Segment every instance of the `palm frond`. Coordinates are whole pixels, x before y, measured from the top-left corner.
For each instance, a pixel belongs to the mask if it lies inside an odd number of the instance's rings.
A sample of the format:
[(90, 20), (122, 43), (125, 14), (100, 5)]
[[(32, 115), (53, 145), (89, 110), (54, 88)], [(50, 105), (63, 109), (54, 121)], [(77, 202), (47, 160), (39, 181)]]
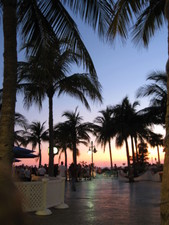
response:
[(106, 1), (107, 0), (102, 1), (98, 0), (98, 1), (83, 0), (79, 1), (80, 0), (72, 1), (62, 0), (62, 2), (68, 6), (75, 14), (80, 16), (82, 20), (83, 20), (91, 26), (92, 26), (94, 30), (98, 30), (98, 34), (102, 39), (107, 32), (109, 24), (110, 18), (111, 8), (113, 4), (114, 4), (112, 0)]
[(139, 43), (143, 44), (147, 47), (149, 43), (151, 37), (154, 36), (155, 32), (163, 26), (165, 19), (164, 6), (165, 8), (165, 0), (150, 0), (152, 1), (148, 1), (148, 6), (146, 6), (144, 10), (141, 14), (137, 19), (137, 21), (133, 27), (132, 29), (132, 33), (133, 39), (136, 44), (140, 44)]
[(72, 76), (66, 77), (58, 83), (59, 93), (58, 91), (58, 96), (59, 96), (64, 93), (66, 93), (73, 97), (79, 98), (85, 105), (89, 110), (90, 108), (86, 97), (90, 97), (90, 99), (95, 100), (102, 102), (102, 97), (100, 93), (100, 89), (101, 89), (99, 82), (97, 80), (97, 87), (94, 79), (94, 84), (93, 82), (88, 75), (89, 74), (73, 74)]
[(135, 17), (137, 13), (141, 10), (146, 1), (142, 0), (137, 0), (133, 1), (129, 0), (117, 0), (113, 6), (112, 4), (111, 17), (111, 21), (108, 32), (108, 39), (110, 40), (114, 40), (116, 35), (118, 35), (123, 39), (127, 39), (131, 27), (134, 22)]
[(31, 55), (36, 55), (41, 47), (46, 48), (48, 48), (50, 44), (57, 45), (55, 34), (49, 22), (46, 18), (41, 10), (42, 5), (42, 1), (37, 1), (31, 0), (29, 1), (20, 1), (18, 5), (18, 11), (17, 9), (18, 17), (18, 23), (20, 28), (20, 32), (22, 36), (23, 42), (24, 44), (22, 48), (26, 48), (27, 49), (27, 53)]

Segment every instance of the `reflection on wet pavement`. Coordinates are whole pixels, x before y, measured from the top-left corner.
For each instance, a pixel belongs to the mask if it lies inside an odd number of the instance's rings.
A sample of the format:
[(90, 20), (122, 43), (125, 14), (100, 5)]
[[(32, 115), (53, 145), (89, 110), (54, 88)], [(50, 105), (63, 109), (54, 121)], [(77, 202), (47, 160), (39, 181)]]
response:
[(52, 209), (52, 215), (48, 216), (36, 216), (32, 213), (30, 214), (29, 219), (31, 225), (37, 224), (42, 225), (160, 225), (160, 193), (161, 183), (159, 182), (144, 181), (131, 183), (126, 182), (118, 181), (118, 179), (107, 178), (103, 178), (99, 179), (94, 179), (90, 181), (81, 181), (76, 183), (76, 192), (71, 191), (71, 184), (68, 182), (66, 182), (65, 196), (65, 203), (69, 205), (69, 209)]
[(85, 221), (80, 224), (111, 224), (123, 224), (127, 225), (136, 224), (145, 224), (155, 224), (160, 225), (160, 189), (161, 183), (155, 182), (137, 182), (133, 183), (121, 182), (115, 179), (94, 179), (96, 180), (79, 182), (77, 184), (77, 192), (73, 193), (70, 189), (69, 184), (67, 184), (66, 191), (66, 199), (70, 207), (78, 209), (74, 216), (74, 219), (81, 216)]

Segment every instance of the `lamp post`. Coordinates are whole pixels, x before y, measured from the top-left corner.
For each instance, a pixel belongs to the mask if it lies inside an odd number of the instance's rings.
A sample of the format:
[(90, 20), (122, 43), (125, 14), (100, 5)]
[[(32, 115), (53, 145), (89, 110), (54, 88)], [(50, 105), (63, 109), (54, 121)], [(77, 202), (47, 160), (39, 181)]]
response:
[(91, 168), (91, 177), (94, 177), (93, 171), (94, 167), (93, 158), (93, 153), (96, 153), (97, 151), (94, 145), (93, 146), (93, 141), (91, 141), (91, 146), (89, 147), (89, 151), (87, 152), (91, 153), (91, 163), (92, 161)]

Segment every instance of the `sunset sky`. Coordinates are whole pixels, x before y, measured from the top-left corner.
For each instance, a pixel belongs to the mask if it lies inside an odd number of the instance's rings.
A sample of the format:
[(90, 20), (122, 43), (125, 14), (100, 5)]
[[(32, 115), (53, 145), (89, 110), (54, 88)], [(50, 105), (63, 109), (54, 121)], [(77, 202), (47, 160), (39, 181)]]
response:
[[(83, 40), (93, 60), (102, 88), (103, 104), (90, 102), (91, 111), (89, 111), (78, 101), (68, 96), (62, 96), (58, 99), (55, 95), (54, 104), (54, 124), (65, 120), (61, 115), (64, 111), (69, 110), (74, 111), (77, 106), (81, 116), (83, 116), (84, 122), (93, 122), (94, 118), (99, 115), (98, 112), (103, 109), (104, 109), (109, 105), (115, 105), (120, 103), (124, 97), (128, 96), (131, 103), (133, 103), (136, 99), (135, 95), (138, 88), (146, 83), (146, 76), (155, 70), (165, 71), (165, 66), (167, 59), (167, 27), (165, 26), (151, 39), (149, 47), (146, 49), (142, 46), (135, 46), (130, 39), (125, 43), (122, 43), (118, 38), (113, 44), (103, 43), (93, 31), (87, 25), (83, 24), (78, 19), (77, 23)], [(22, 100), (23, 100), (22, 96), (17, 96), (16, 111), (22, 114), (27, 118), (29, 122), (36, 121), (46, 122), (46, 128), (48, 128), (48, 101), (44, 102), (42, 111), (39, 113), (37, 106), (32, 106), (29, 111), (23, 108)], [(102, 149), (94, 143), (98, 151), (94, 156), (94, 163), (99, 166), (109, 166), (109, 152), (107, 147), (104, 154)], [(125, 148), (117, 149), (116, 148), (113, 142), (112, 147), (113, 163), (120, 165), (126, 162), (126, 155)], [(81, 152), (78, 158), (78, 162), (82, 161), (91, 162), (91, 157), (88, 153), (88, 147), (81, 146)], [(0, 83), (2, 88), (3, 66), (3, 41), (1, 41), (0, 50)], [(43, 145), (42, 153), (43, 153), (42, 163), (48, 163), (47, 145)], [(148, 105), (147, 99), (137, 99), (140, 103), (138, 110)], [(155, 158), (157, 158), (157, 152), (154, 148), (150, 156), (150, 162), (155, 162)], [(72, 67), (72, 73), (77, 72), (85, 72), (80, 68)], [(161, 128), (157, 127), (156, 130), (158, 134), (160, 132), (165, 133)], [(72, 153), (69, 153), (69, 163), (72, 163)], [(36, 160), (30, 160), (28, 164), (34, 164)], [(24, 59), (21, 53), (18, 57), (19, 60)], [(3, 40), (2, 29), (0, 35), (0, 39)], [(55, 162), (58, 162), (58, 156), (55, 156)], [(161, 158), (163, 159), (163, 154), (161, 148)]]

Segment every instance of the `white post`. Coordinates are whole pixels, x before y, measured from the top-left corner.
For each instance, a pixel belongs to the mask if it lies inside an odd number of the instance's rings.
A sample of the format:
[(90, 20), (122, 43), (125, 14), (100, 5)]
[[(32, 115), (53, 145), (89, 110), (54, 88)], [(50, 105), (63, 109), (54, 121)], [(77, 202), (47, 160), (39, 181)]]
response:
[(39, 215), (51, 215), (52, 214), (51, 210), (47, 209), (46, 204), (47, 200), (46, 202), (47, 198), (47, 184), (49, 179), (48, 178), (44, 178), (42, 179), (43, 191), (43, 197), (42, 195), (43, 201), (43, 205), (42, 210), (36, 211), (36, 213), (34, 214)]
[(61, 177), (60, 179), (61, 179), (60, 191), (59, 189), (60, 192), (61, 202), (59, 205), (55, 206), (55, 208), (60, 209), (70, 208), (69, 207), (68, 205), (64, 203), (65, 193), (65, 178)]

